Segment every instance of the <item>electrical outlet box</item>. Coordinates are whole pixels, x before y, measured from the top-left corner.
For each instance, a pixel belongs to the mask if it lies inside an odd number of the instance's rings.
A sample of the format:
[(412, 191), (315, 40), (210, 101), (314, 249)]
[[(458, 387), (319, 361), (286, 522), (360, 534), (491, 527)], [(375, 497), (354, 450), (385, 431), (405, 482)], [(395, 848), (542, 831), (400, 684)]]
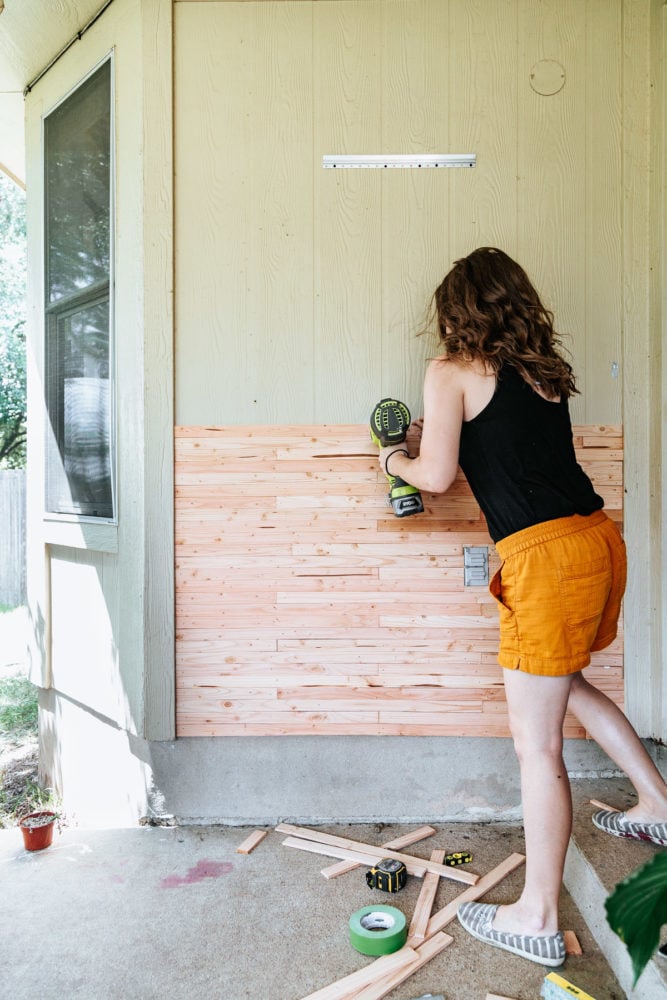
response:
[(488, 546), (463, 546), (464, 562), (464, 586), (488, 586), (489, 580), (489, 567)]

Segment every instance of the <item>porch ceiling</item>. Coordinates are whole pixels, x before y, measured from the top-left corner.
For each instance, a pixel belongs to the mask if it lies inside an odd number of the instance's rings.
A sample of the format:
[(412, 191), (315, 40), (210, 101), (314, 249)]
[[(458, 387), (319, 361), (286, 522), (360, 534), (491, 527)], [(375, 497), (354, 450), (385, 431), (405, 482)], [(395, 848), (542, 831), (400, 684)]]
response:
[(23, 184), (25, 179), (24, 109), (23, 92), (26, 86), (67, 44), (105, 4), (103, 0), (4, 0), (4, 9), (0, 6), (0, 169)]

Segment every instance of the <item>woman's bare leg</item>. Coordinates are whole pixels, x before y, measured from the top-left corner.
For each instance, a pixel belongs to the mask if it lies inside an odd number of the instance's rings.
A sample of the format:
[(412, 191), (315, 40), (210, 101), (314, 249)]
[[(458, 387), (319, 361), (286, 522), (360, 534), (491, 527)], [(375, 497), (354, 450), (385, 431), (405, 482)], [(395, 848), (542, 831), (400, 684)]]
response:
[(526, 848), (525, 884), (519, 899), (511, 905), (499, 907), (493, 925), (495, 930), (534, 935), (551, 935), (558, 931), (558, 908), (565, 858), (571, 831), (572, 809), (570, 786), (562, 754), (563, 741), (562, 729), (569, 696), (572, 677), (544, 677), (507, 669), (503, 671), (512, 734), (520, 766), (523, 814)]
[(667, 822), (667, 785), (626, 716), (605, 694), (594, 687), (580, 673), (573, 676), (568, 707), (590, 735), (613, 761), (626, 773), (638, 794), (638, 803), (625, 814), (634, 822)]

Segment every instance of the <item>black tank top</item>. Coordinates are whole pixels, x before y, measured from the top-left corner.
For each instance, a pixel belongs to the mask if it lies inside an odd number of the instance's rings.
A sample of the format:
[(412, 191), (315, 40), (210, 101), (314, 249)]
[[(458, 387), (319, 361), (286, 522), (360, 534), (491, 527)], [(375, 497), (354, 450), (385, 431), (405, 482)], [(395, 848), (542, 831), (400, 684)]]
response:
[(603, 507), (605, 501), (594, 491), (591, 481), (578, 464), (575, 454), (567, 400), (556, 403), (547, 401), (531, 388), (514, 368), (505, 364), (498, 375), (495, 393), (490, 402), (475, 418), (462, 424), (459, 462), (471, 489), (486, 518), (489, 532), (494, 542), (534, 524), (576, 514), (587, 515)]

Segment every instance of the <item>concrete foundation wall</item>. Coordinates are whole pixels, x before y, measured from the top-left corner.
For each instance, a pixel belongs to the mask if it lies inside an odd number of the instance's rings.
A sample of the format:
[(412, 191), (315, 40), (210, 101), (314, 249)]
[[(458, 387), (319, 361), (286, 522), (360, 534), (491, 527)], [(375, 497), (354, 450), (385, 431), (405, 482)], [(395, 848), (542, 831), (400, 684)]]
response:
[[(47, 692), (42, 695), (40, 758), (43, 777), (62, 797), (64, 810), (72, 821), (86, 825), (133, 826), (145, 815), (156, 819), (173, 817), (182, 824), (271, 825), (283, 820), (308, 824), (354, 822), (469, 822), (516, 821), (521, 819), (519, 773), (511, 739), (491, 738), (417, 737), (270, 737), (186, 738), (170, 742), (149, 742), (138, 738), (68, 699)], [(567, 740), (564, 756), (572, 779), (616, 776), (619, 772), (602, 751), (591, 741)], [(649, 743), (649, 751), (667, 774), (667, 750)]]
[[(164, 808), (184, 822), (268, 825), (283, 820), (306, 823), (359, 822), (446, 822), (515, 821), (521, 818), (519, 772), (511, 740), (494, 738), (414, 737), (311, 737), (188, 739), (151, 745), (154, 784), (162, 794)], [(593, 743), (568, 739), (564, 754), (570, 778), (611, 777), (620, 773), (606, 755)]]

